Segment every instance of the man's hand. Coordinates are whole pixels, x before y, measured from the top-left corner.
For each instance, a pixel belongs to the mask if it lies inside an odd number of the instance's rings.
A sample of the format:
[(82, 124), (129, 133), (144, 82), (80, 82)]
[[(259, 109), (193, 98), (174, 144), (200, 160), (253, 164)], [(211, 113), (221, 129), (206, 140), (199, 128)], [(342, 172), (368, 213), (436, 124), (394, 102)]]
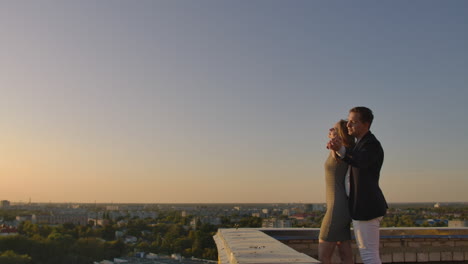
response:
[(336, 138), (332, 138), (327, 144), (327, 149), (330, 149), (334, 151), (339, 151), (342, 145), (342, 141), (340, 137), (334, 137)]

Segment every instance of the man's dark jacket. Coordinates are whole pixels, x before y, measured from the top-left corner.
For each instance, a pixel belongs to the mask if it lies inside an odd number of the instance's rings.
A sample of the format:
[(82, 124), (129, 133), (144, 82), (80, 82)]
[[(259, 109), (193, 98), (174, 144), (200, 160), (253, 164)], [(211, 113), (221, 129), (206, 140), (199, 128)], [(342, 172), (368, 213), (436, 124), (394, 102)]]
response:
[(353, 150), (347, 152), (343, 161), (351, 165), (350, 178), (350, 185), (349, 208), (352, 219), (366, 221), (385, 215), (388, 207), (383, 194), (379, 186), (380, 171), (383, 163), (384, 153), (380, 143), (373, 134), (369, 131), (357, 144)]

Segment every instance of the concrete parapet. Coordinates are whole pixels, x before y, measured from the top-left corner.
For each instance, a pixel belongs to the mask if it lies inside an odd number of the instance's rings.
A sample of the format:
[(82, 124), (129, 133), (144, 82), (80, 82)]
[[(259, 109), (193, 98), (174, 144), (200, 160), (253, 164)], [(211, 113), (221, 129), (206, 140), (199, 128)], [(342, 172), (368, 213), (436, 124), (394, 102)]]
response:
[(451, 251), (444, 251), (446, 252), (441, 252), (441, 261), (452, 261), (453, 259), (453, 255)]
[(453, 261), (463, 261), (464, 259), (464, 252), (460, 251), (454, 251), (453, 254)]
[[(258, 230), (254, 229), (243, 228), (241, 229), (220, 229), (214, 238), (218, 249), (219, 264), (257, 264), (261, 263), (270, 264), (284, 264), (288, 263), (297, 264), (311, 264), (320, 263), (319, 261), (303, 253), (299, 252)], [(310, 248), (307, 244), (301, 244), (298, 240), (295, 247), (300, 247), (300, 250), (306, 250)]]
[[(417, 252), (417, 262), (429, 262), (429, 253), (427, 252)], [(405, 261), (408, 262), (414, 262), (412, 261)]]
[[(380, 251), (382, 263), (404, 263), (429, 262), (434, 263), (438, 262), (445, 263), (449, 262), (468, 263), (468, 228), (382, 228), (380, 233), (381, 237)], [(241, 229), (237, 230), (237, 234), (251, 230), (244, 235), (250, 232), (264, 233), (256, 238), (261, 240), (265, 239), (269, 240), (274, 239), (281, 242), (292, 250), (293, 249), (310, 256), (317, 264), (318, 254), (318, 240), (319, 228), (286, 228), (268, 229), (265, 228), (261, 229)], [(225, 241), (226, 247), (235, 252), (231, 257), (230, 262), (221, 261), (224, 257), (220, 249), (220, 245), (217, 241), (220, 261), (220, 264), (254, 263), (252, 262), (232, 262), (232, 256), (236, 259), (238, 259), (239, 254), (246, 254), (241, 249), (232, 249), (233, 242), (229, 241)], [(357, 246), (352, 240), (352, 249), (356, 263), (362, 263)], [(267, 254), (268, 252), (255, 249), (255, 255)], [(340, 260), (337, 249), (332, 261)], [(228, 232), (221, 229), (219, 233)], [(276, 251), (273, 251), (274, 255), (278, 258)], [(282, 263), (280, 262), (267, 262), (270, 263)], [(267, 263), (265, 262), (254, 262), (257, 263)], [(289, 262), (292, 263), (302, 263), (300, 262)], [(262, 258), (268, 258), (264, 255)]]
[(390, 253), (381, 253), (381, 261), (384, 263), (392, 263), (393, 261), (393, 255)]
[(417, 253), (415, 252), (404, 252), (404, 258), (405, 262), (416, 262), (417, 260)]
[(405, 262), (404, 253), (405, 252), (396, 252), (392, 253), (392, 261), (396, 263), (403, 262)]
[(437, 262), (441, 261), (441, 253), (439, 252), (429, 252), (429, 261), (433, 262)]

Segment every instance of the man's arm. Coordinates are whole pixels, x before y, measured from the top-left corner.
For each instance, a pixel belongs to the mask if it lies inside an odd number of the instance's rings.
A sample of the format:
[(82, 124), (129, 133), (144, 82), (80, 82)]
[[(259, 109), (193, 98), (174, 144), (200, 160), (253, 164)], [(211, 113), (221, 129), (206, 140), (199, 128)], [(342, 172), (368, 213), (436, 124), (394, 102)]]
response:
[(335, 151), (338, 157), (340, 157), (342, 160), (346, 155), (346, 148), (342, 145), (338, 151)]
[(378, 163), (379, 159), (383, 158), (383, 150), (378, 142), (367, 142), (358, 150), (354, 151), (350, 153), (346, 153), (343, 157), (341, 155), (343, 161), (349, 164), (354, 167), (361, 168), (366, 168), (372, 165)]

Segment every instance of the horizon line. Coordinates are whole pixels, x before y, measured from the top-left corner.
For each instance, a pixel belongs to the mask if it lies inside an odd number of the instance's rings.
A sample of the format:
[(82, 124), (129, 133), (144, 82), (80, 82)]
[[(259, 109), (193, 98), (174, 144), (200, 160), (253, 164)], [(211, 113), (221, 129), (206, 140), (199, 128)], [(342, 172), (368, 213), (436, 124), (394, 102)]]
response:
[[(326, 202), (111, 202), (87, 202), (65, 201), (54, 201), (42, 202), (44, 201), (33, 202), (13, 201), (5, 199), (3, 201), (8, 201), (12, 204), (136, 204), (146, 204), (144, 205), (153, 204), (326, 204)], [(411, 204), (411, 203), (415, 204), (438, 203), (468, 203), (468, 201), (422, 201), (424, 202), (418, 201), (408, 201), (404, 202), (388, 202), (388, 204)]]

